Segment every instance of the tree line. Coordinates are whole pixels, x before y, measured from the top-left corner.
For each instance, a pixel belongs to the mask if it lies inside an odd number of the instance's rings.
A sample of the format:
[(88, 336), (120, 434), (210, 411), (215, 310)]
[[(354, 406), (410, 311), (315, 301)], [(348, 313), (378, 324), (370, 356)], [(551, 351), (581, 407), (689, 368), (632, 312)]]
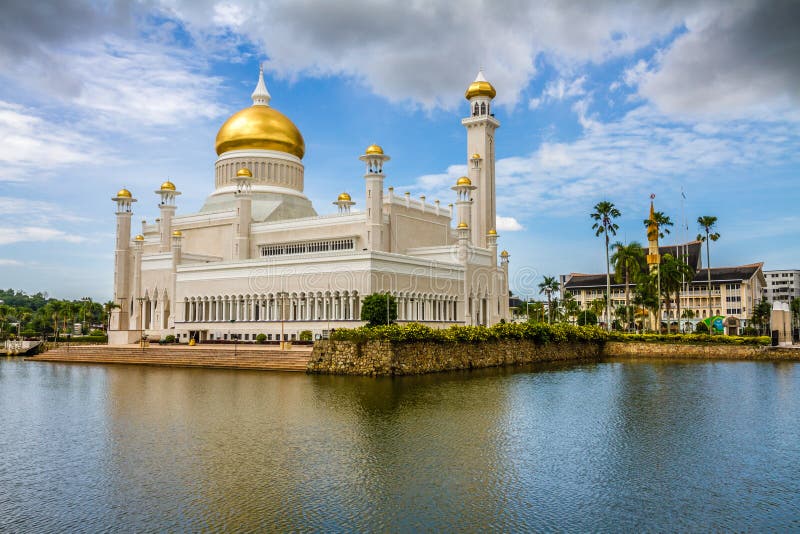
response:
[(106, 332), (111, 311), (119, 306), (110, 301), (105, 303), (95, 302), (89, 297), (74, 300), (51, 298), (47, 293), (41, 292), (30, 295), (23, 291), (11, 289), (0, 290), (0, 340), (18, 336), (25, 337), (35, 337), (73, 333), (75, 324), (80, 324), (81, 335), (91, 334), (100, 335)]

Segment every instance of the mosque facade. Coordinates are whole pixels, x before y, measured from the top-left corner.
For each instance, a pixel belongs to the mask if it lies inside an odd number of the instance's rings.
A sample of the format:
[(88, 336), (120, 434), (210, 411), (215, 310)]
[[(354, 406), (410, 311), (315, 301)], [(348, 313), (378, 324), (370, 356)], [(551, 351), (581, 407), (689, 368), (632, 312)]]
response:
[(180, 191), (168, 180), (154, 192), (161, 213), (154, 223), (143, 221), (140, 233), (132, 237), (131, 224), (137, 199), (125, 188), (112, 198), (116, 205), (116, 241), (113, 301), (120, 307), (112, 312), (109, 344), (122, 344), (174, 335), (181, 341), (253, 340), (261, 332), (271, 340), (294, 340), (305, 330), (320, 338), (335, 328), (359, 326), (363, 298), (374, 293), (391, 294), (397, 300), (398, 323), (417, 322), (438, 328), (453, 325), (490, 325), (508, 319), (508, 252), (498, 253), (495, 192), (495, 131), (500, 125), (491, 110), (496, 91), (480, 72), (466, 91), (470, 114), (461, 121), (467, 132), (466, 148), (468, 172), (452, 186), (454, 202), (446, 206), (407, 194), (398, 195), (386, 182), (390, 156), (374, 143), (359, 158), (364, 164), (364, 206), (357, 210), (350, 194), (343, 192), (333, 203), (332, 214), (319, 215), (304, 193), (304, 138), (291, 120), (270, 105), (271, 98), (261, 73), (252, 97), (253, 105), (233, 114), (221, 127), (216, 138), (214, 188), (198, 213), (176, 214)]

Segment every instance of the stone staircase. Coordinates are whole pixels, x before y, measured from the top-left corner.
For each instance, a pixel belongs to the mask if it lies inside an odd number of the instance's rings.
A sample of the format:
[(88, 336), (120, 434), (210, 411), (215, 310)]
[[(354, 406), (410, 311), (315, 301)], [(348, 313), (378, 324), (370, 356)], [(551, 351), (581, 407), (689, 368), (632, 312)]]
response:
[(234, 351), (233, 346), (226, 345), (210, 347), (197, 346), (193, 347), (183, 346), (151, 346), (144, 349), (134, 345), (118, 346), (62, 346), (27, 359), (33, 361), (116, 364), (130, 364), (187, 367), (223, 368), (305, 372), (311, 355), (311, 347), (294, 348), (284, 351), (273, 348), (239, 347)]

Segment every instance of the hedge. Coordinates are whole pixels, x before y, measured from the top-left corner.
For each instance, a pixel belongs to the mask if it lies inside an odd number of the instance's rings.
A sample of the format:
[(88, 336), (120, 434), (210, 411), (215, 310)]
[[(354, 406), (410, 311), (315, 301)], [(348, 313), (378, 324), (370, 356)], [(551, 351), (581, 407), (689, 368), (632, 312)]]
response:
[(597, 326), (576, 326), (567, 324), (525, 323), (500, 323), (490, 327), (476, 326), (454, 326), (444, 329), (434, 329), (418, 323), (410, 323), (402, 325), (363, 326), (351, 329), (335, 329), (330, 336), (330, 340), (362, 343), (368, 341), (389, 341), (399, 343), (424, 342), (443, 343), (474, 343), (505, 340), (525, 339), (540, 344), (555, 342), (601, 342), (608, 341), (673, 343), (696, 344), (719, 344), (764, 346), (770, 344), (770, 337), (755, 337), (697, 334), (630, 334), (618, 332), (609, 333)]
[(458, 343), (469, 343), (517, 339), (531, 340), (538, 344), (545, 344), (551, 342), (601, 342), (607, 338), (607, 333), (597, 327), (590, 326), (582, 327), (565, 324), (500, 323), (491, 327), (475, 326), (454, 326), (444, 329), (435, 329), (416, 323), (410, 323), (403, 325), (394, 324), (371, 327), (367, 326), (351, 329), (338, 329), (331, 333), (331, 340), (361, 342), (374, 340), (405, 343), (413, 342)]
[(771, 339), (767, 336), (754, 337), (750, 336), (739, 336), (699, 334), (632, 334), (616, 332), (611, 332), (608, 339), (612, 341), (637, 342), (677, 343), (690, 344), (715, 344), (744, 345), (763, 346), (770, 345)]

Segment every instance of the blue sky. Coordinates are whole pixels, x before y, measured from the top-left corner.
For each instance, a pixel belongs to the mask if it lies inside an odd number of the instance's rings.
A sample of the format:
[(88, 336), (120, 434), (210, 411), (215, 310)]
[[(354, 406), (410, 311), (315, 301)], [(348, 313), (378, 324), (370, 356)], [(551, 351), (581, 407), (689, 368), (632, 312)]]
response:
[(459, 119), (468, 112), (462, 94), (481, 66), (498, 91), (495, 110), (502, 125), (497, 134), (499, 241), (511, 254), (512, 290), (532, 295), (541, 275), (603, 271), (603, 243), (592, 234), (589, 213), (598, 200), (611, 199), (621, 210), (619, 240), (643, 240), (649, 197), (677, 223), (672, 236), (685, 233), (678, 223), (686, 217), (689, 237), (696, 236), (698, 215), (718, 215), (721, 239), (712, 246), (712, 265), (733, 265), (762, 261), (767, 269), (800, 268), (799, 194), (800, 160), (800, 4), (789, 1), (690, 2), (677, 0), (630, 6), (616, 1), (512, 2), (414, 2), (263, 2), (166, 0), (162, 2), (15, 3), (0, 10), (0, 286), (66, 297), (111, 298), (113, 276), (114, 192), (126, 185), (138, 199), (134, 221), (157, 216), (155, 189), (167, 177), (183, 192), (177, 213), (194, 213), (213, 188), (214, 137), (227, 116), (247, 105), (263, 61), (273, 105), (295, 121), (306, 140), (306, 192), (320, 213), (333, 212), (332, 200), (345, 189), (363, 206), (363, 166), (357, 159), (367, 145), (377, 141), (391, 156), (386, 185), (450, 203), (452, 182), (464, 172), (465, 133)]

